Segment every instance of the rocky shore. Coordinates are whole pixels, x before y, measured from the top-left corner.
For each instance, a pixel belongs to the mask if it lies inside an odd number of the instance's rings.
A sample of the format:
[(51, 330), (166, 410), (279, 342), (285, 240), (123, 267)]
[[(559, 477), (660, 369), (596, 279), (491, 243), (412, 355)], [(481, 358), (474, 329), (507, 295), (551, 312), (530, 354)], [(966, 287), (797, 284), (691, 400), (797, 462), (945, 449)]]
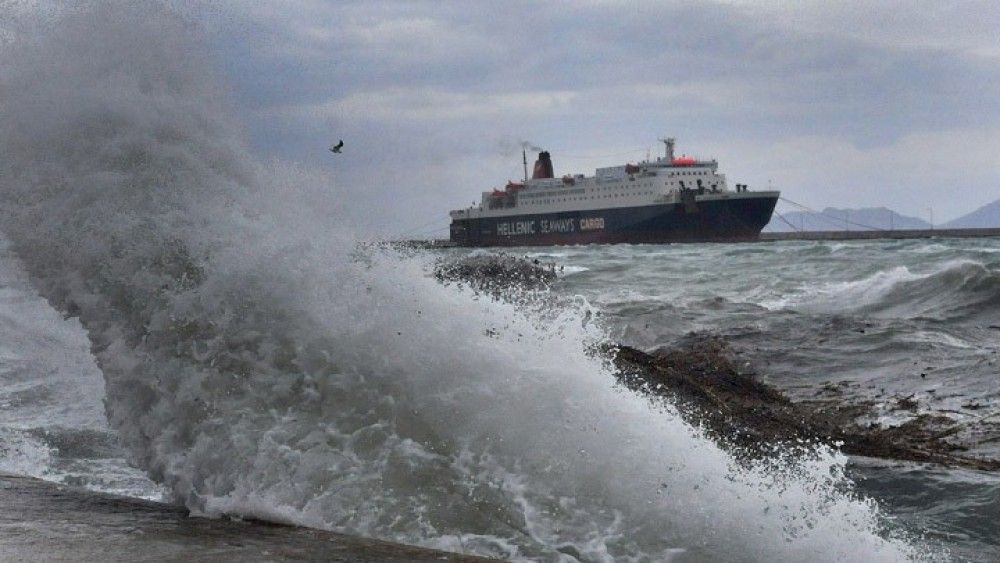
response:
[(467, 283), (475, 289), (497, 295), (503, 295), (509, 290), (528, 290), (545, 289), (558, 278), (554, 265), (518, 257), (504, 252), (497, 252), (492, 254), (472, 255), (452, 260), (440, 260), (435, 263), (433, 275), (442, 283)]
[(712, 439), (740, 455), (752, 457), (766, 455), (778, 444), (824, 443), (837, 447), (847, 454), (884, 459), (932, 463), (955, 467), (995, 471), (1000, 470), (1000, 460), (964, 456), (965, 445), (946, 439), (959, 433), (959, 427), (946, 418), (927, 415), (917, 416), (897, 426), (885, 427), (860, 423), (868, 413), (868, 405), (845, 403), (833, 397), (808, 401), (793, 402), (778, 390), (758, 380), (755, 373), (737, 370), (734, 354), (723, 340), (710, 336), (692, 335), (685, 342), (673, 348), (657, 350), (649, 353), (627, 346), (608, 347), (607, 351), (618, 369), (617, 377), (622, 385), (651, 398), (669, 398), (689, 422), (705, 427)]
[[(595, 352), (606, 356), (614, 363), (619, 384), (654, 401), (670, 400), (691, 424), (705, 428), (710, 438), (741, 457), (750, 458), (768, 455), (779, 445), (809, 443), (828, 444), (848, 454), (882, 459), (930, 463), (953, 467), (994, 471), (1000, 470), (1000, 460), (964, 454), (972, 446), (962, 442), (961, 436), (969, 434), (969, 429), (944, 416), (922, 414), (910, 417), (902, 424), (886, 427), (864, 422), (871, 419), (872, 405), (845, 401), (829, 389), (819, 389), (814, 400), (793, 401), (780, 390), (761, 381), (752, 370), (737, 368), (736, 354), (723, 339), (707, 334), (693, 334), (670, 348), (645, 351), (623, 344), (608, 343)], [(543, 289), (558, 281), (554, 266), (503, 253), (476, 255), (436, 263), (434, 275), (444, 283), (466, 283), (474, 289), (504, 299), (521, 291)], [(912, 407), (904, 396), (897, 401), (897, 408), (905, 412)]]

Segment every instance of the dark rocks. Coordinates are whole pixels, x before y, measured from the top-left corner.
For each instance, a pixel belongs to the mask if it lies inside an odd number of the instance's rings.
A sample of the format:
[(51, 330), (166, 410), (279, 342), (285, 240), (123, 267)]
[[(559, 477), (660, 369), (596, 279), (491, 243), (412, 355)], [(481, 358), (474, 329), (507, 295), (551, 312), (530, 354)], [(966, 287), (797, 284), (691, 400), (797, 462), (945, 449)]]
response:
[(556, 279), (555, 265), (542, 263), (538, 260), (530, 260), (501, 252), (497, 253), (464, 256), (456, 259), (439, 260), (434, 267), (433, 275), (440, 281), (466, 283), (476, 290), (491, 293), (507, 293), (512, 290), (536, 290), (548, 288)]
[[(609, 355), (617, 369), (616, 376), (621, 385), (654, 400), (669, 399), (690, 423), (704, 428), (709, 437), (739, 456), (756, 457), (766, 455), (782, 444), (822, 443), (833, 445), (848, 454), (878, 458), (933, 463), (977, 469), (1000, 470), (1000, 460), (980, 459), (957, 454), (966, 446), (945, 440), (962, 430), (947, 417), (922, 414), (896, 426), (887, 428), (861, 421), (872, 416), (875, 403), (848, 403), (842, 395), (844, 382), (819, 387), (814, 400), (794, 402), (778, 390), (758, 380), (755, 374), (740, 370), (733, 361), (734, 355), (722, 339), (693, 334), (678, 346), (649, 353), (625, 345), (604, 347), (600, 352)], [(491, 253), (438, 261), (432, 274), (443, 283), (464, 283), (477, 290), (508, 299), (524, 291), (545, 290), (557, 279), (554, 266), (503, 253)], [(895, 409), (915, 413), (918, 405), (911, 396), (896, 400)], [(842, 318), (834, 317), (833, 323), (842, 322)]]
[(896, 404), (896, 408), (900, 410), (916, 411), (918, 407), (918, 403), (912, 396), (902, 397), (898, 398)]
[[(721, 339), (710, 337), (692, 338), (678, 347), (647, 353), (624, 345), (607, 350), (618, 370), (618, 381), (626, 387), (654, 399), (667, 398), (675, 405), (686, 420), (705, 429), (709, 437), (739, 456), (752, 457), (765, 456), (780, 444), (823, 443), (838, 447), (847, 454), (878, 458), (932, 463), (983, 470), (1000, 470), (1000, 461), (968, 457), (957, 454), (964, 446), (950, 443), (944, 439), (962, 430), (946, 417), (923, 414), (890, 429), (857, 422), (871, 412), (871, 404), (847, 404), (837, 398), (794, 403), (779, 391), (756, 379), (755, 375), (739, 371), (732, 360), (733, 354)], [(912, 399), (905, 398), (898, 400), (898, 406), (910, 410)]]

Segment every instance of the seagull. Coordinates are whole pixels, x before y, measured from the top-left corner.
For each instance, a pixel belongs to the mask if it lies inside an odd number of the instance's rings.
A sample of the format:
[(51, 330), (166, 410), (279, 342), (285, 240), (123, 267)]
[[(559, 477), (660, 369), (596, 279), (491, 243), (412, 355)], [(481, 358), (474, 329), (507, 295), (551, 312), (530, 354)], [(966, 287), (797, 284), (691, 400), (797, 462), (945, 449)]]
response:
[(338, 144), (332, 146), (328, 149), (333, 153), (338, 154), (340, 154), (344, 145), (344, 141), (343, 140), (339, 140)]

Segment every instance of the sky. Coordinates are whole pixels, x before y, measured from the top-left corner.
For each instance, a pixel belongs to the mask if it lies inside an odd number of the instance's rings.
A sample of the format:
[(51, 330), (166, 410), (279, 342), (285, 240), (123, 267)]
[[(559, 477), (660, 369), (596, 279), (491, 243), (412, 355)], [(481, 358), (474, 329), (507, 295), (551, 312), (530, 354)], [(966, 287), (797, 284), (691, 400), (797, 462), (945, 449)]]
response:
[[(1000, 3), (993, 1), (935, 2), (872, 0), (837, 2), (807, 0), (655, 1), (431, 1), (224, 0), (203, 4), (201, 18), (217, 50), (219, 68), (235, 95), (234, 107), (259, 153), (321, 170), (330, 177), (331, 191), (357, 202), (371, 227), (386, 235), (446, 236), (449, 210), (468, 206), (484, 191), (522, 176), (521, 145), (527, 143), (550, 150), (557, 174), (582, 173), (662, 154), (661, 136), (676, 136), (678, 152), (717, 160), (730, 182), (781, 190), (784, 197), (814, 208), (884, 206), (941, 224), (1000, 197)], [(326, 151), (339, 138), (346, 143), (341, 156)]]

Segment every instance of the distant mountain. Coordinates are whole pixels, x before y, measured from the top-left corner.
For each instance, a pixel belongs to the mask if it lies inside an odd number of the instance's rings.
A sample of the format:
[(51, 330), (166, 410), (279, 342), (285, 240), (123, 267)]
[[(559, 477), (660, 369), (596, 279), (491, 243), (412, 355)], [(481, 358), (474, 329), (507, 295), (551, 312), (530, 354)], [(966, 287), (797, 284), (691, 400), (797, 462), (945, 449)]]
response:
[(968, 214), (953, 220), (943, 225), (943, 227), (952, 228), (1000, 228), (1000, 199), (978, 209)]
[(848, 209), (826, 208), (819, 212), (809, 212), (799, 211), (779, 214), (775, 213), (771, 221), (764, 230), (768, 232), (811, 231), (875, 230), (926, 229), (932, 228), (930, 223), (918, 218), (899, 214), (887, 208), (878, 208)]

